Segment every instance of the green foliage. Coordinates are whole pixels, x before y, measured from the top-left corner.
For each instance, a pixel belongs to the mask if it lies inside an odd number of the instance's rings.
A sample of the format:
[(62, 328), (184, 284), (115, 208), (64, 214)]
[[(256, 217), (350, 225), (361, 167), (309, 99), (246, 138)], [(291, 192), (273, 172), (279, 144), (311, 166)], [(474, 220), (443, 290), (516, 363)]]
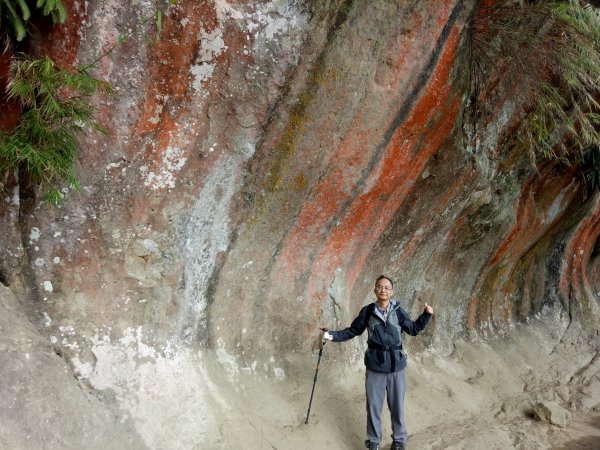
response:
[(600, 143), (600, 30), (600, 16), (595, 8), (576, 0), (566, 1), (523, 2), (506, 1), (489, 6), (480, 6), (470, 24), (471, 101), (480, 116), (486, 104), (500, 91), (514, 102), (517, 114), (521, 119), (514, 132), (513, 143), (529, 152), (533, 160), (543, 157), (569, 164), (584, 164), (584, 152)]
[(78, 187), (74, 171), (74, 165), (77, 154), (76, 136), (81, 133), (92, 131), (103, 132), (102, 128), (94, 118), (94, 108), (89, 102), (89, 98), (98, 91), (109, 92), (111, 87), (106, 83), (95, 78), (83, 70), (72, 72), (58, 68), (50, 58), (46, 57), (37, 59), (23, 54), (12, 61), (8, 95), (9, 99), (16, 99), (22, 106), (23, 110), (19, 123), (10, 133), (0, 132), (0, 173), (17, 168), (24, 168), (28, 174), (31, 181), (41, 185), (50, 201), (56, 203), (60, 198), (57, 189), (66, 182), (71, 187)]
[(169, 8), (173, 6), (177, 3), (178, 0), (169, 0), (167, 4), (166, 5), (164, 10), (159, 8), (156, 13), (156, 40), (160, 40), (160, 36), (162, 32), (163, 28), (163, 20), (164, 12)]
[(22, 41), (25, 37), (27, 33), (27, 23), (31, 16), (31, 10), (34, 9), (46, 16), (51, 16), (53, 23), (63, 23), (66, 19), (66, 11), (61, 0), (0, 0), (0, 34), (7, 34), (14, 37), (18, 41)]
[[(528, 116), (530, 123), (524, 129), (524, 138), (531, 148), (538, 144), (538, 149), (544, 156), (569, 162), (574, 159), (579, 161), (585, 149), (600, 142), (600, 135), (598, 131), (600, 123), (600, 106), (596, 100), (600, 91), (600, 17), (592, 7), (574, 1), (567, 3), (555, 3), (551, 11), (554, 22), (553, 27), (557, 35), (554, 60), (549, 68), (551, 77), (537, 86), (533, 113)], [(534, 134), (528, 135), (527, 130), (535, 130)]]
[[(3, 174), (10, 170), (24, 170), (30, 182), (40, 185), (45, 194), (45, 199), (55, 205), (62, 200), (61, 186), (79, 187), (74, 169), (77, 153), (77, 135), (91, 131), (102, 132), (103, 130), (94, 117), (94, 109), (89, 100), (97, 91), (110, 92), (110, 85), (91, 76), (88, 71), (98, 62), (155, 18), (157, 41), (162, 33), (164, 15), (167, 9), (175, 5), (178, 0), (162, 0), (165, 7), (144, 18), (125, 34), (119, 34), (115, 44), (90, 63), (72, 71), (59, 69), (49, 57), (36, 58), (23, 54), (13, 59), (6, 99), (15, 99), (21, 107), (20, 121), (11, 132), (0, 132), (0, 173)], [(45, 15), (50, 15), (55, 23), (63, 23), (66, 19), (66, 11), (60, 0), (0, 0), (0, 35), (12, 35), (20, 42), (26, 35), (26, 24), (34, 7)], [(143, 36), (150, 44), (154, 43), (144, 31)]]
[(583, 156), (582, 172), (585, 179), (588, 191), (587, 194), (596, 190), (600, 190), (600, 147), (596, 145), (584, 151)]

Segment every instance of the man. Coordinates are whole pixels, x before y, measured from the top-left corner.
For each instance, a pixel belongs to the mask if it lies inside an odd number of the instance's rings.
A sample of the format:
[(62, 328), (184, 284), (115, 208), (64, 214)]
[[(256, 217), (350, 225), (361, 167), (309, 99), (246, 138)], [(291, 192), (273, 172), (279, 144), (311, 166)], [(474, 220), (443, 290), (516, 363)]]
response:
[(366, 370), (367, 424), (367, 439), (364, 445), (371, 450), (379, 450), (382, 439), (381, 422), (381, 415), (386, 392), (392, 420), (392, 450), (406, 450), (407, 432), (403, 411), (405, 388), (405, 375), (406, 359), (402, 351), (401, 331), (415, 337), (428, 323), (433, 313), (433, 308), (425, 303), (424, 311), (414, 322), (392, 297), (393, 293), (393, 283), (391, 279), (382, 275), (376, 279), (374, 291), (377, 301), (362, 308), (350, 327), (339, 331), (325, 331), (322, 339), (337, 342), (344, 342), (361, 334), (368, 328), (368, 346), (364, 359)]

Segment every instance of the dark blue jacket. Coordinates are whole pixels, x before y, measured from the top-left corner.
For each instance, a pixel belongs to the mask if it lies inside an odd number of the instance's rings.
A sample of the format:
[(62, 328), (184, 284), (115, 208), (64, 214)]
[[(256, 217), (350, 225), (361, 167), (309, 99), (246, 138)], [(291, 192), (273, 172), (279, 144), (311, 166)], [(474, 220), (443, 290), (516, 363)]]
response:
[(402, 340), (401, 333), (405, 332), (412, 336), (418, 335), (425, 327), (431, 318), (431, 314), (424, 312), (414, 322), (395, 300), (391, 300), (390, 309), (386, 323), (375, 311), (375, 303), (364, 306), (348, 328), (338, 331), (329, 331), (333, 338), (333, 342), (343, 342), (362, 334), (368, 327), (368, 347), (365, 353), (364, 362), (367, 368), (374, 371), (388, 373), (404, 369), (406, 365), (406, 359), (402, 351)]

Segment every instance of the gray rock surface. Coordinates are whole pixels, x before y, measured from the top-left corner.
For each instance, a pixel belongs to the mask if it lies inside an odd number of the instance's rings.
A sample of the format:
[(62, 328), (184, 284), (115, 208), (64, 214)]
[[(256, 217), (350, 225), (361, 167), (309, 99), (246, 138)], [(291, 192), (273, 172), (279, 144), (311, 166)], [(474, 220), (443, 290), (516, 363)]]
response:
[(19, 302), (8, 288), (0, 283), (0, 406), (0, 448), (7, 449), (140, 449), (147, 448), (138, 434), (124, 422), (114, 403), (108, 404), (100, 399), (94, 391), (74, 377), (72, 368), (55, 350), (47, 338), (42, 337), (25, 315)]
[(576, 438), (595, 434), (580, 415), (564, 430), (524, 418), (526, 407), (541, 398), (559, 399), (579, 413), (592, 413), (598, 402), (600, 290), (600, 201), (597, 195), (582, 203), (582, 188), (572, 174), (549, 163), (532, 168), (528, 155), (507, 140), (518, 118), (513, 99), (498, 90), (493, 114), (477, 123), (477, 146), (465, 145), (465, 38), (475, 2), (458, 0), (420, 1), (179, 0), (165, 14), (161, 39), (149, 44), (143, 33), (155, 34), (153, 17), (156, 1), (65, 1), (70, 20), (32, 37), (31, 45), (39, 54), (48, 53), (66, 68), (93, 61), (125, 31), (140, 29), (99, 62), (92, 73), (114, 85), (114, 94), (93, 99), (107, 134), (81, 136), (77, 170), (81, 191), (67, 191), (62, 205), (52, 208), (14, 178), (5, 180), (0, 206), (0, 276), (2, 300), (0, 323), (0, 448), (69, 448), (238, 449), (363, 449), (364, 412), (363, 371), (364, 336), (346, 344), (326, 346), (310, 426), (302, 425), (315, 363), (313, 347), (321, 327), (344, 328), (372, 297), (374, 278), (384, 272), (396, 280), (395, 296), (413, 318), (429, 303), (436, 313), (422, 336), (406, 341), (409, 355), (407, 413), (411, 435), (418, 449), (551, 448), (559, 441), (552, 431)]
[(537, 419), (563, 428), (568, 426), (571, 420), (571, 413), (566, 409), (557, 404), (559, 403), (548, 401), (537, 402), (534, 408), (534, 414)]

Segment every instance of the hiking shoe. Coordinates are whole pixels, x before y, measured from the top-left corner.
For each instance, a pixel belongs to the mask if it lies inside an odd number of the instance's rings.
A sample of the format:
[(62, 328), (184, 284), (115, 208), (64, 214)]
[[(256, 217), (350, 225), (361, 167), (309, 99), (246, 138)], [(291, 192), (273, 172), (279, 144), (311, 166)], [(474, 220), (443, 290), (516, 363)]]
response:
[(391, 450), (406, 450), (406, 447), (404, 443), (403, 442), (395, 441), (392, 443)]
[(380, 447), (378, 443), (374, 443), (368, 440), (366, 440), (365, 443), (365, 447), (370, 450), (380, 450)]

